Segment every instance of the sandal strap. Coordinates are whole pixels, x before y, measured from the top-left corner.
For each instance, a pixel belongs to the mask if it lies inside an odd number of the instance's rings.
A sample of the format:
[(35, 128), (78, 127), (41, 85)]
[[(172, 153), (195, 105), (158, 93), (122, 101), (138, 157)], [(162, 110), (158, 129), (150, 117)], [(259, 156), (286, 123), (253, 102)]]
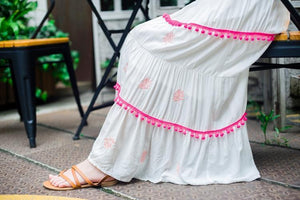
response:
[(72, 168), (71, 167), (71, 171), (76, 184), (76, 187), (80, 188), (81, 186), (81, 185), (76, 174), (75, 170)]
[(100, 185), (103, 181), (104, 183), (106, 179), (110, 178), (110, 176), (108, 175), (107, 175), (100, 181), (99, 182)]
[(60, 176), (68, 182), (72, 187), (72, 188), (76, 188), (77, 186), (66, 176), (64, 174), (66, 170), (64, 170), (60, 172), (59, 175)]
[(98, 186), (100, 186), (103, 181), (104, 183), (106, 179), (110, 178), (110, 176), (109, 175), (105, 175), (107, 176), (103, 176), (105, 177), (103, 178), (97, 183), (95, 184)]
[(96, 184), (89, 180), (81, 170), (80, 171), (78, 167), (74, 165), (73, 167), (72, 165), (72, 169), (76, 171), (86, 182), (87, 183), (90, 185), (91, 185), (95, 186)]

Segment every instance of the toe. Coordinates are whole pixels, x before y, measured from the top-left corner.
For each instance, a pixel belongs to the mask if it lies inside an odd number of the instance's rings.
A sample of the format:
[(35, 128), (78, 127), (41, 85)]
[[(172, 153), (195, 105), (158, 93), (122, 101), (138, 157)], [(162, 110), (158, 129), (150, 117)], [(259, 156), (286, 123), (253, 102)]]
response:
[(69, 187), (70, 185), (68, 182), (60, 177), (58, 177), (59, 179), (55, 182), (57, 183), (55, 183), (57, 187)]
[(60, 182), (62, 183), (58, 184), (58, 187), (62, 188), (67, 187), (69, 186), (65, 183), (67, 182)]
[(49, 178), (50, 182), (52, 178), (53, 180), (54, 175), (50, 174), (49, 173)]
[(60, 181), (59, 177), (55, 177), (50, 181), (52, 185), (57, 186), (61, 183), (61, 179)]
[(52, 175), (49, 175), (49, 180), (51, 184), (52, 182), (52, 184), (56, 181), (56, 177)]

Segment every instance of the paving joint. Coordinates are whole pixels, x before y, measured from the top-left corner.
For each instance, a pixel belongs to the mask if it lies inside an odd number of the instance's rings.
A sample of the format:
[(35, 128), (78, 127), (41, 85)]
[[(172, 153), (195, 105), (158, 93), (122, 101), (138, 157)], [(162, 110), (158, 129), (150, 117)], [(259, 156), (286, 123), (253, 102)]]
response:
[[(75, 135), (75, 133), (71, 131), (65, 129), (61, 129), (56, 127), (51, 126), (41, 123), (37, 123), (37, 125), (42, 127), (58, 131), (73, 135)], [(96, 139), (95, 137), (87, 136), (80, 134), (80, 137), (93, 140), (97, 140)]]
[(288, 147), (280, 145), (274, 144), (266, 144), (262, 142), (253, 141), (249, 140), (250, 143), (263, 145), (273, 147), (277, 147), (287, 149), (295, 150), (296, 151), (300, 151), (300, 149), (298, 148), (292, 147)]
[(300, 190), (300, 186), (295, 185), (291, 184), (288, 184), (283, 182), (277, 181), (271, 179), (260, 177), (262, 178), (257, 179), (260, 181), (263, 181), (267, 183), (278, 185), (289, 188), (294, 189)]
[(129, 200), (137, 200), (136, 198), (132, 197), (121, 192), (117, 191), (116, 190), (104, 187), (100, 188), (101, 191), (111, 194), (115, 196), (123, 198)]
[(60, 173), (58, 172), (62, 171), (56, 168), (52, 167), (51, 166), (38, 161), (32, 159), (22, 155), (16, 153), (8, 150), (6, 149), (0, 148), (0, 151), (4, 153), (8, 154), (15, 157), (26, 161), (30, 163), (32, 163), (41, 167), (49, 170), (56, 173)]

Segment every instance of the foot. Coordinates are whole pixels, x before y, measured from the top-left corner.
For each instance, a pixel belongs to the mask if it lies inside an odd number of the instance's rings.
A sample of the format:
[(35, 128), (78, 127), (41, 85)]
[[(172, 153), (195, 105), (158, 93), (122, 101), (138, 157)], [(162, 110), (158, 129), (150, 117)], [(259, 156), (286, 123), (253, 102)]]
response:
[[(106, 175), (106, 174), (102, 172), (94, 166), (87, 160), (84, 161), (76, 165), (79, 169), (79, 170), (83, 172), (86, 177), (91, 181), (94, 182), (98, 182), (102, 180)], [(51, 175), (50, 173), (49, 178), (49, 180), (52, 185), (58, 187), (63, 188), (67, 187), (71, 187), (71, 186), (66, 180), (61, 177), (57, 175)], [(75, 182), (74, 178), (70, 169), (65, 172), (64, 171), (64, 175), (70, 179), (74, 184)], [(75, 172), (81, 185), (87, 184), (86, 183), (86, 181), (76, 172)], [(108, 178), (108, 180), (115, 180), (112, 178)]]

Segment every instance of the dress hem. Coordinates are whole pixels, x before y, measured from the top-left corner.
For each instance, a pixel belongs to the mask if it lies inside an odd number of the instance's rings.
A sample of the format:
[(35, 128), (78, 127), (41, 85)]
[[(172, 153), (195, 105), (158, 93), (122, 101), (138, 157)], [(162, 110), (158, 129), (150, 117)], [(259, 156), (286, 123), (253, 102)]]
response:
[(220, 29), (209, 27), (194, 23), (190, 23), (180, 22), (171, 18), (169, 14), (163, 14), (163, 18), (164, 18), (166, 22), (173, 26), (178, 27), (184, 27), (184, 28), (189, 30), (193, 30), (202, 34), (205, 34), (221, 38), (225, 38), (229, 39), (231, 38), (236, 40), (255, 41), (253, 40), (262, 41), (273, 41), (275, 38), (275, 34), (258, 32), (246, 32), (223, 29)]
[(188, 183), (176, 180), (175, 178), (169, 177), (164, 177), (164, 179), (160, 178), (156, 179), (151, 178), (135, 177), (136, 176), (129, 178), (131, 179), (126, 179), (126, 180), (114, 175), (113, 172), (104, 169), (95, 163), (93, 161), (90, 157), (88, 157), (88, 161), (95, 167), (105, 174), (110, 176), (113, 178), (117, 179), (118, 181), (125, 182), (129, 182), (133, 179), (135, 179), (143, 181), (148, 181), (155, 184), (160, 183), (172, 183), (180, 185), (204, 185), (221, 184), (219, 185), (225, 184), (229, 184), (241, 182), (250, 182), (255, 180), (261, 177), (259, 173), (250, 177), (242, 177), (225, 181), (212, 181), (204, 183), (191, 183), (193, 182)]
[(137, 119), (138, 117), (141, 121), (145, 121), (149, 124), (151, 124), (154, 126), (161, 127), (165, 129), (171, 130), (172, 129), (176, 132), (182, 133), (184, 135), (189, 135), (193, 138), (205, 140), (205, 139), (213, 137), (213, 136), (217, 138), (222, 137), (226, 134), (230, 134), (230, 133), (234, 132), (234, 129), (241, 128), (241, 126), (244, 126), (246, 121), (247, 121), (247, 116), (246, 118), (247, 113), (244, 113), (242, 117), (235, 122), (227, 126), (220, 129), (212, 130), (201, 131), (199, 130), (195, 130), (179, 124), (166, 121), (157, 118), (149, 115), (140, 110), (126, 101), (121, 97), (120, 96), (121, 87), (119, 83), (117, 83), (114, 87), (117, 92), (117, 96), (114, 100), (119, 106), (133, 114)]

